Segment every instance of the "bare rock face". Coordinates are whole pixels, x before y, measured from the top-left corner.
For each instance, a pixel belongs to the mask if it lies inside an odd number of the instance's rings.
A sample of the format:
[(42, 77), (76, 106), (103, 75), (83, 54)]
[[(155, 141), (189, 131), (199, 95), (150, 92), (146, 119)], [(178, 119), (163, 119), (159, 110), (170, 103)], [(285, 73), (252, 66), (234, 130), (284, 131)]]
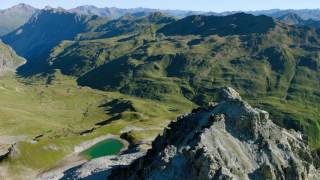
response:
[(0, 39), (0, 74), (1, 74), (7, 71), (15, 71), (18, 66), (24, 63), (24, 59), (21, 58), (17, 56), (15, 52), (9, 47), (2, 43)]
[(13, 149), (13, 145), (1, 145), (0, 143), (0, 162), (4, 160), (9, 156)]
[(115, 169), (108, 179), (150, 179), (154, 180), (173, 179), (286, 179), (318, 179), (320, 174), (320, 170), (316, 168), (316, 163), (320, 161), (317, 156), (313, 156), (308, 146), (306, 137), (299, 133), (292, 130), (286, 130), (275, 125), (269, 118), (268, 112), (251, 107), (247, 102), (243, 101), (238, 93), (233, 88), (226, 88), (221, 90), (221, 96), (223, 100), (219, 103), (207, 109), (194, 110), (191, 114), (181, 117), (176, 121), (171, 123), (165, 130), (162, 136), (157, 137), (147, 155), (137, 160), (129, 166)]

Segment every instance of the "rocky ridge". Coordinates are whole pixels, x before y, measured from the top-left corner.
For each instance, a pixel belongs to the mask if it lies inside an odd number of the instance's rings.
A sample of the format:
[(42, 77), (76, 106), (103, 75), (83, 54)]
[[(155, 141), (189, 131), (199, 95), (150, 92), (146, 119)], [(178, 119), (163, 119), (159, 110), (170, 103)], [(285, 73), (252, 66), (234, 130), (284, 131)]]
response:
[(200, 108), (187, 115), (179, 117), (177, 121), (173, 122), (167, 127), (162, 135), (157, 137), (153, 143), (152, 148), (144, 157), (140, 158), (129, 166), (115, 169), (107, 179), (151, 179), (155, 180), (159, 179), (316, 179), (320, 175), (320, 171), (317, 166), (318, 159), (312, 153), (307, 144), (307, 137), (298, 132), (281, 128), (276, 125), (270, 120), (268, 112), (252, 107), (240, 97), (238, 93), (231, 88), (226, 88), (221, 90), (220, 96), (221, 102), (212, 104), (209, 108), (205, 109)]
[(29, 5), (28, 5), (21, 3), (10, 8), (2, 10), (0, 10), (0, 36), (2, 36), (13, 31), (24, 24), (25, 23), (26, 23), (31, 16), (39, 10), (35, 8)]
[(4, 160), (9, 156), (13, 149), (13, 145), (1, 145), (0, 143), (0, 162)]
[(2, 74), (7, 71), (12, 71), (16, 70), (17, 67), (25, 62), (23, 58), (17, 56), (15, 52), (9, 47), (4, 44), (0, 41), (0, 74)]

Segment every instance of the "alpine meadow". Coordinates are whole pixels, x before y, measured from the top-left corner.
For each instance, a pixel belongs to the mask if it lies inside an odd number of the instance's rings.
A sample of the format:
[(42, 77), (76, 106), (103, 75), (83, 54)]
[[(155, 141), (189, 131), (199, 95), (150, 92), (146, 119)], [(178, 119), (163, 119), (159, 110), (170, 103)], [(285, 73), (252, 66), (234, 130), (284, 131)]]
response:
[(320, 172), (320, 9), (280, 9), (249, 11), (242, 10), (221, 12), (152, 9), (148, 8), (113, 8), (85, 5), (70, 9), (59, 7), (36, 8), (26, 4), (20, 4), (0, 11), (0, 179), (16, 180), (97, 179), (171, 180), (190, 179), (194, 180), (217, 179), (285, 179), (319, 179)]

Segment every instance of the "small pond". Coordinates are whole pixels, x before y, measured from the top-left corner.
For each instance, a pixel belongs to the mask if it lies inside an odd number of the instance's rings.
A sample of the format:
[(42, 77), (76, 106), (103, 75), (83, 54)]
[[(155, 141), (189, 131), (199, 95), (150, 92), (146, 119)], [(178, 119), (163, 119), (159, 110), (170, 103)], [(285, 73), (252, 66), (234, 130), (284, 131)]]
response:
[(115, 155), (119, 153), (124, 147), (124, 144), (120, 141), (116, 139), (109, 139), (105, 140), (96, 144), (83, 152), (80, 154), (90, 159), (92, 159), (110, 155)]

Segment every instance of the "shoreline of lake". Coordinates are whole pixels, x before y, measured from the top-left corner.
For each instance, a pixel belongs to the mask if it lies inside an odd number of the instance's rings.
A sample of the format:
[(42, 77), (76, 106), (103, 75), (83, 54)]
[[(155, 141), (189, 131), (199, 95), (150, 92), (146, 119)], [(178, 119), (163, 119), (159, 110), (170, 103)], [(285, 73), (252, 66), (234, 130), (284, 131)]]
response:
[[(122, 139), (118, 136), (110, 134), (107, 135), (98, 137), (92, 140), (85, 141), (79, 144), (78, 146), (74, 147), (74, 151), (59, 162), (56, 167), (46, 171), (39, 174), (36, 179), (39, 180), (57, 180), (63, 177), (65, 172), (71, 169), (85, 164), (93, 160), (88, 159), (81, 155), (82, 152), (94, 146), (99, 143), (100, 143), (109, 139), (114, 139), (119, 141), (123, 144), (123, 148), (115, 155), (113, 156), (116, 156), (127, 150), (129, 146), (129, 142), (126, 141)], [(103, 158), (105, 157), (100, 157)]]

